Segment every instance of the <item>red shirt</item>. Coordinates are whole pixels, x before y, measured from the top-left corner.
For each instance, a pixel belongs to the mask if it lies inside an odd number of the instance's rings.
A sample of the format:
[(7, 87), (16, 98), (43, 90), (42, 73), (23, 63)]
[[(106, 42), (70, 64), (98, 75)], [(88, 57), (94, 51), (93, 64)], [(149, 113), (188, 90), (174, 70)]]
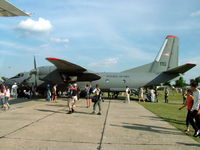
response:
[(192, 109), (194, 97), (191, 95), (189, 96), (187, 96), (187, 109), (190, 110)]

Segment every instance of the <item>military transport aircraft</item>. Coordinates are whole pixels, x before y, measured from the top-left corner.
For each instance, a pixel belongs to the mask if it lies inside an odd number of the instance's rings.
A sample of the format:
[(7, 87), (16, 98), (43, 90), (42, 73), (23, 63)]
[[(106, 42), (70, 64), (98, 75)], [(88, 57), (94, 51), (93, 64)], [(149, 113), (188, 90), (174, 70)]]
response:
[(0, 16), (8, 17), (21, 16), (28, 16), (30, 15), (26, 13), (17, 8), (13, 5), (5, 0), (0, 0)]
[(178, 59), (179, 53), (179, 38), (176, 36), (168, 35), (165, 40), (159, 52), (154, 61), (148, 64), (131, 69), (116, 73), (96, 73), (88, 70), (80, 66), (64, 60), (50, 57), (46, 59), (55, 66), (48, 66), (36, 67), (36, 62), (34, 58), (34, 69), (29, 72), (20, 73), (14, 77), (9, 79), (6, 83), (11, 84), (15, 82), (21, 84), (21, 83), (29, 85), (29, 86), (34, 85), (38, 87), (38, 89), (46, 89), (46, 84), (57, 84), (61, 87), (67, 87), (68, 83), (78, 82), (78, 85), (83, 88), (86, 83), (90, 83), (94, 86), (95, 84), (99, 84), (103, 92), (104, 91), (124, 91), (126, 85), (133, 89), (140, 87), (146, 87), (155, 85), (159, 85), (166, 82), (176, 78), (177, 77), (186, 72), (195, 66), (197, 64), (187, 63), (178, 67), (179, 57)]

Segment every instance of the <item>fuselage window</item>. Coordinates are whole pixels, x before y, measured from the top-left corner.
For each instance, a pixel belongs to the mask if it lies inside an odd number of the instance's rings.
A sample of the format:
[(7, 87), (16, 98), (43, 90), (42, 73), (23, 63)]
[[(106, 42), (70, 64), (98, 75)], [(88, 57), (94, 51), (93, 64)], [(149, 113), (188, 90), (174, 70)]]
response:
[(106, 79), (105, 82), (108, 83), (110, 82), (109, 79)]
[(125, 79), (121, 80), (124, 82), (122, 83), (126, 83), (126, 80)]

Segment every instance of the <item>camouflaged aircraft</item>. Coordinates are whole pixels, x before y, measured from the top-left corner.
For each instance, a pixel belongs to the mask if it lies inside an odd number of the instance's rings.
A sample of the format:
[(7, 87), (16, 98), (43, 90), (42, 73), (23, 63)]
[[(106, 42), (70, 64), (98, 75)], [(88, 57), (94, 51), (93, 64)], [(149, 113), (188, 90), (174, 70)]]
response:
[(14, 77), (5, 82), (12, 85), (15, 81), (19, 84), (35, 85), (39, 89), (46, 89), (47, 84), (57, 84), (60, 89), (65, 89), (67, 86), (67, 84), (77, 82), (79, 87), (82, 88), (88, 83), (92, 85), (99, 84), (103, 92), (104, 91), (113, 91), (117, 92), (124, 91), (126, 86), (129, 86), (130, 89), (134, 89), (140, 87), (146, 87), (159, 85), (166, 82), (174, 79), (178, 77), (186, 72), (197, 65), (192, 63), (187, 63), (183, 65), (179, 66), (179, 38), (176, 36), (168, 35), (165, 40), (159, 52), (153, 62), (134, 68), (130, 69), (120, 72), (114, 72), (106, 73), (108, 72), (100, 73), (96, 73), (86, 69), (80, 66), (64, 60), (51, 57), (45, 59), (55, 66), (45, 66), (37, 67), (35, 59), (34, 60), (34, 69), (29, 72), (20, 73)]

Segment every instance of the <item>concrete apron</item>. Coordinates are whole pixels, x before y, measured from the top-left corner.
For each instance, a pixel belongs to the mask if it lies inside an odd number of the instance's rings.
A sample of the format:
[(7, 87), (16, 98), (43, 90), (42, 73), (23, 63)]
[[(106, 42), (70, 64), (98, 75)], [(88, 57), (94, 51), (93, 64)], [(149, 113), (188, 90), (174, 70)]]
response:
[(151, 150), (163, 149), (176, 150), (194, 150), (200, 148), (200, 144), (196, 142), (179, 131), (135, 102), (131, 102), (131, 104), (122, 103), (121, 101), (106, 101), (102, 103), (103, 109), (103, 114), (100, 116), (91, 114), (93, 108), (86, 108), (85, 100), (80, 100), (77, 104), (76, 113), (72, 114), (67, 114), (66, 107), (67, 102), (63, 100), (59, 100), (59, 103), (52, 103), (40, 101), (32, 101), (25, 103), (21, 103), (13, 106), (14, 109), (0, 113), (0, 149), (5, 150), (67, 150), (65, 149), (74, 150), (135, 150), (133, 149), (142, 150), (146, 149)]

